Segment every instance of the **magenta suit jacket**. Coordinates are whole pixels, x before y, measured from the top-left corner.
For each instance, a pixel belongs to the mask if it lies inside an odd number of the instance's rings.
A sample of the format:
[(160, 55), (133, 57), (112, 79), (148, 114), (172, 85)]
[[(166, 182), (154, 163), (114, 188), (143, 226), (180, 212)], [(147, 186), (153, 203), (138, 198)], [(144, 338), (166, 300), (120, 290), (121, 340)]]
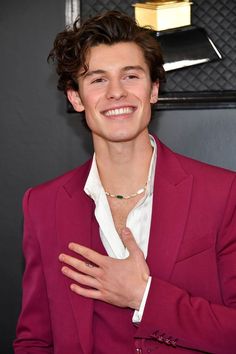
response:
[[(141, 348), (143, 353), (198, 353), (196, 351), (220, 354), (236, 354), (236, 190), (235, 173), (201, 163), (174, 153), (158, 141), (158, 158), (155, 180), (151, 235), (147, 260), (152, 276), (151, 286), (142, 321), (136, 331), (134, 340), (135, 346)], [(93, 300), (84, 298), (71, 292), (69, 288), (70, 281), (61, 274), (61, 265), (58, 260), (58, 255), (62, 252), (68, 252), (67, 246), (70, 241), (79, 242), (89, 247), (91, 243), (91, 229), (94, 222), (94, 205), (91, 199), (84, 193), (83, 189), (90, 167), (91, 161), (78, 168), (52, 181), (29, 190), (24, 197), (24, 210), (25, 220), (23, 248), (26, 259), (26, 267), (23, 282), (23, 303), (17, 329), (17, 337), (14, 343), (15, 354), (92, 354), (92, 330)]]

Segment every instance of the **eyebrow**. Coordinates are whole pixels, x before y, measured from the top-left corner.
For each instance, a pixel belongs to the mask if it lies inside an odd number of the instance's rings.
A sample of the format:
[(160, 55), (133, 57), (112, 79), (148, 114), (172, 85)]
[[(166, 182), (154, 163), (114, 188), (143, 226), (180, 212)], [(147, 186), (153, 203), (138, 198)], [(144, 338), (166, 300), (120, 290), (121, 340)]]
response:
[[(90, 70), (92, 71), (88, 70), (84, 75), (81, 75), (85, 78), (95, 75), (104, 74), (108, 73), (107, 72), (106, 70), (98, 69), (96, 70)], [(144, 68), (143, 67), (139, 65), (134, 65), (136, 66), (126, 66), (121, 69), (121, 71), (125, 72), (129, 71), (136, 70), (140, 71), (145, 72)]]
[(139, 71), (145, 72), (144, 68), (142, 66), (138, 65), (134, 66), (127, 66), (122, 69), (124, 71), (138, 70)]

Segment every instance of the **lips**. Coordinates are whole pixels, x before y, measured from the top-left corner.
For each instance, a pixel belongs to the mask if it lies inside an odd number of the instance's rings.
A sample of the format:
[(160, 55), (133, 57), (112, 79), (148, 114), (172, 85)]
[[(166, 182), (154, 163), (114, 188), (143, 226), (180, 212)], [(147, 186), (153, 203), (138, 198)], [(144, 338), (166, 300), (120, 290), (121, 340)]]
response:
[(104, 115), (108, 117), (115, 116), (125, 115), (133, 113), (135, 111), (135, 107), (130, 107), (131, 106), (127, 107), (121, 107), (107, 110), (103, 112)]

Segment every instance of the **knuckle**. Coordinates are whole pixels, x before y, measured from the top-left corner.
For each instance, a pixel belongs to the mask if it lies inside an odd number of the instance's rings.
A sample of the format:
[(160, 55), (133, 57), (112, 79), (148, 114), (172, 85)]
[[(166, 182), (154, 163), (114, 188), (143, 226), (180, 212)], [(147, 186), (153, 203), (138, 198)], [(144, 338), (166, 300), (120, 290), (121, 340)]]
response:
[(74, 262), (74, 264), (73, 265), (76, 270), (79, 270), (80, 268), (80, 264), (79, 260), (75, 259)]
[(144, 258), (144, 254), (142, 250), (139, 248), (137, 248), (135, 252), (138, 257), (140, 257)]
[(86, 258), (88, 258), (89, 254), (89, 250), (85, 248), (84, 247), (82, 254), (83, 252), (83, 256)]

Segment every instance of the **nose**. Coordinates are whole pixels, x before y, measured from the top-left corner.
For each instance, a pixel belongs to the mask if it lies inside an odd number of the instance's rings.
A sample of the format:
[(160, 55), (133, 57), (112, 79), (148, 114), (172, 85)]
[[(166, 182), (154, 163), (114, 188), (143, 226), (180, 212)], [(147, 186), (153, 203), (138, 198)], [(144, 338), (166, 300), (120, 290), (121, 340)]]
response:
[(110, 99), (118, 100), (122, 98), (127, 96), (127, 92), (125, 88), (123, 83), (119, 80), (118, 79), (116, 80), (111, 80), (107, 88), (107, 98)]

